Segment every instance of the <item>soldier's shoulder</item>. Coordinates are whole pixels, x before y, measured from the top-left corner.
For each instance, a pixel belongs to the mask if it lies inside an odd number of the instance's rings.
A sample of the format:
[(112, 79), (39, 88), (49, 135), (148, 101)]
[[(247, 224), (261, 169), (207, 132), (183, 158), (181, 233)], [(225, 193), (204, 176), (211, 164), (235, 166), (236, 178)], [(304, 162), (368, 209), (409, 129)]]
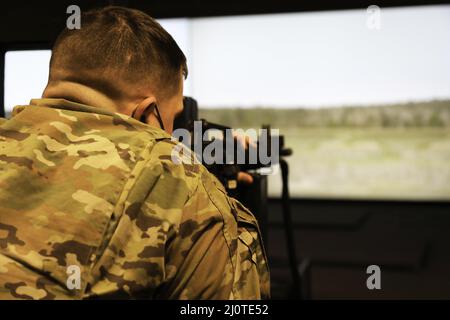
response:
[(226, 194), (225, 188), (213, 174), (209, 172), (205, 166), (200, 162), (194, 152), (183, 144), (173, 139), (164, 139), (156, 142), (151, 153), (152, 159), (160, 164), (165, 172), (173, 176), (184, 180), (194, 189), (198, 189), (199, 184), (203, 187), (199, 191), (207, 192), (209, 194), (214, 194), (214, 191), (219, 191), (224, 194)]
[(166, 179), (174, 182), (179, 181), (184, 181), (184, 183), (189, 189), (189, 193), (192, 194), (197, 189), (202, 177), (205, 173), (206, 168), (203, 167), (195, 158), (193, 152), (182, 144), (168, 137), (161, 139), (157, 139), (150, 149), (148, 154), (149, 158), (149, 166), (161, 171), (161, 175)]

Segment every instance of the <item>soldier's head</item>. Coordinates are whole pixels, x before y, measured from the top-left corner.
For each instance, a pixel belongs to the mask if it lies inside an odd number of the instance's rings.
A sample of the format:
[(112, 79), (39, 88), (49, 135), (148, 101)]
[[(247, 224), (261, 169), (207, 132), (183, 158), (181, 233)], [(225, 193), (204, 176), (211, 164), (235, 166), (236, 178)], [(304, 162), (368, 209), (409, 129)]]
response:
[[(134, 112), (140, 116), (151, 104), (157, 104), (166, 130), (171, 132), (175, 114), (182, 110), (183, 80), (187, 75), (186, 58), (172, 37), (153, 18), (138, 10), (112, 6), (86, 12), (81, 15), (81, 28), (72, 30), (66, 29), (61, 32), (54, 45), (50, 65), (49, 81), (42, 97), (64, 98), (109, 109), (130, 115)], [(148, 123), (155, 123), (155, 115), (152, 111), (147, 117)]]

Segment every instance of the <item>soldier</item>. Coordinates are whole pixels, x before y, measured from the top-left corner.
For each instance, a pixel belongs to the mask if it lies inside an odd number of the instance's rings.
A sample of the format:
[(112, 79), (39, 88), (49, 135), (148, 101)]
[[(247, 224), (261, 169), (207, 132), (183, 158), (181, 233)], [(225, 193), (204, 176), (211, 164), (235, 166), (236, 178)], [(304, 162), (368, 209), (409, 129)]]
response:
[(84, 13), (80, 30), (64, 30), (58, 38), (52, 52), (49, 80), (42, 99), (31, 100), (30, 105), (15, 106), (11, 120), (2, 119), (0, 127), (0, 299), (66, 299), (111, 298), (202, 299), (257, 299), (269, 297), (269, 275), (267, 262), (256, 221), (253, 215), (235, 199), (228, 197), (221, 183), (201, 165), (172, 161), (172, 151), (176, 144), (171, 138), (174, 117), (182, 110), (183, 77), (187, 76), (186, 58), (174, 40), (155, 20), (140, 11), (118, 7), (108, 7)]

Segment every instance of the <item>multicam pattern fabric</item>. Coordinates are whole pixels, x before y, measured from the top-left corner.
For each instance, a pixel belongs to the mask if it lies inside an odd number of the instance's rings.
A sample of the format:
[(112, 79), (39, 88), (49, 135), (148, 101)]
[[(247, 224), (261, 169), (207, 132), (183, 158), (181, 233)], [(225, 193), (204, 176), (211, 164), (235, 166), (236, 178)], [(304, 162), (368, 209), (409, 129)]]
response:
[[(171, 158), (172, 150), (176, 144), (165, 131), (141, 123), (127, 116), (60, 99), (39, 99), (31, 101), (30, 106), (16, 106), (11, 119), (0, 121), (0, 299), (64, 299), (111, 298), (202, 299), (256, 299), (269, 297), (269, 274), (266, 258), (255, 218), (241, 203), (227, 196), (223, 186), (200, 164), (175, 164)], [(77, 266), (80, 271), (80, 288), (68, 289), (69, 266)], [(180, 156), (192, 156), (185, 150)]]

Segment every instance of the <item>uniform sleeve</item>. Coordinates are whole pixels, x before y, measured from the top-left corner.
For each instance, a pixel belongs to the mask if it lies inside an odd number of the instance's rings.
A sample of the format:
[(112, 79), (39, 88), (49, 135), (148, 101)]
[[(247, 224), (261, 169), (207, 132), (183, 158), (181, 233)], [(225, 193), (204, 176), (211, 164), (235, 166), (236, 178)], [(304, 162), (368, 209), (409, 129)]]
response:
[(259, 229), (256, 221), (251, 213), (237, 201), (228, 197), (223, 189), (218, 187), (214, 178), (207, 172), (193, 197), (188, 202), (183, 210), (183, 214), (178, 234), (170, 241), (166, 255), (166, 269), (168, 273), (168, 282), (161, 297), (172, 299), (256, 299), (269, 298), (269, 275), (265, 253), (260, 238)]
[(258, 299), (268, 297), (268, 272), (266, 261), (258, 235), (256, 222), (249, 218), (244, 221), (243, 211), (233, 199), (228, 198), (224, 190), (215, 185), (213, 177), (205, 168), (199, 165), (175, 165), (165, 156), (161, 156), (157, 165), (149, 167), (148, 174), (141, 177), (134, 188), (151, 185), (143, 202), (130, 197), (126, 204), (125, 212), (114, 231), (110, 242), (99, 264), (99, 281), (91, 288), (94, 295), (102, 295), (117, 292), (123, 292), (135, 298), (177, 299)]
[(226, 225), (222, 216), (210, 200), (208, 194), (201, 184), (197, 190), (184, 207), (178, 230), (168, 242), (166, 254), (166, 269), (167, 275), (166, 282), (162, 287), (158, 298), (167, 299), (229, 299), (232, 294), (234, 273), (231, 256), (230, 245), (224, 234)]
[(236, 254), (236, 267), (234, 281), (234, 299), (270, 299), (270, 276), (268, 262), (264, 247), (262, 241), (260, 229), (255, 217), (249, 210), (238, 201), (234, 199), (230, 199), (231, 205), (237, 216), (238, 236)]
[(106, 233), (105, 240), (106, 244), (101, 256), (94, 269), (92, 285), (88, 296), (105, 297), (129, 297), (141, 299), (147, 299), (154, 298), (170, 271), (166, 267), (166, 254), (169, 241), (178, 231), (184, 207), (191, 197), (196, 187), (194, 177), (186, 177), (186, 170), (181, 166), (171, 164), (166, 148), (161, 151), (155, 148), (151, 160), (134, 180), (126, 200), (123, 205), (122, 213), (116, 222), (111, 224)]

